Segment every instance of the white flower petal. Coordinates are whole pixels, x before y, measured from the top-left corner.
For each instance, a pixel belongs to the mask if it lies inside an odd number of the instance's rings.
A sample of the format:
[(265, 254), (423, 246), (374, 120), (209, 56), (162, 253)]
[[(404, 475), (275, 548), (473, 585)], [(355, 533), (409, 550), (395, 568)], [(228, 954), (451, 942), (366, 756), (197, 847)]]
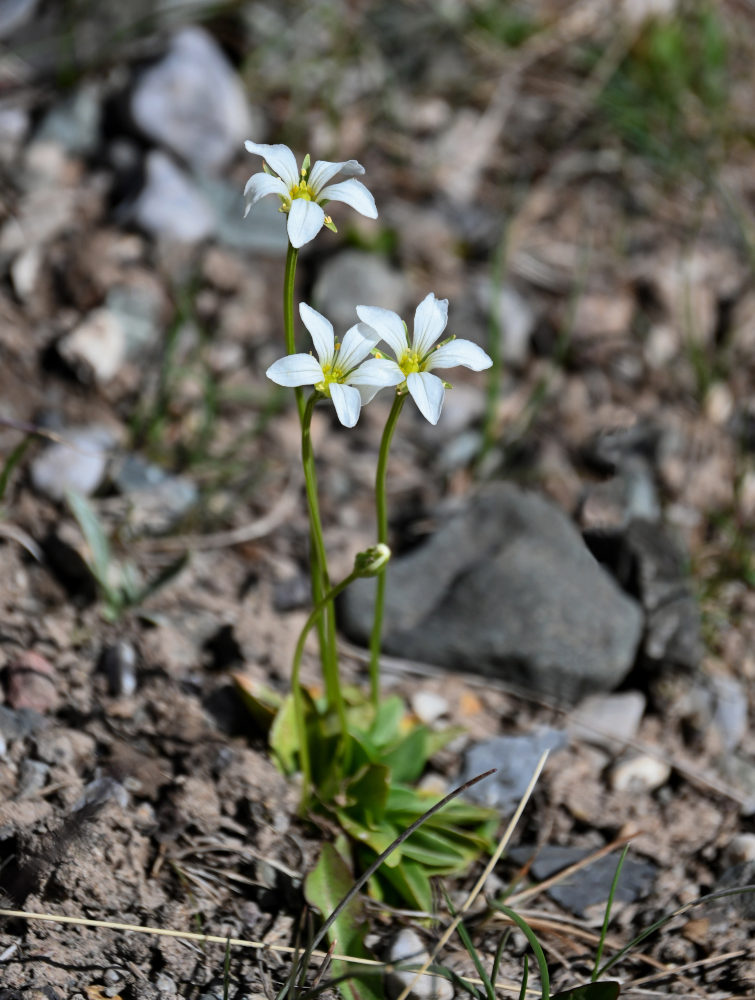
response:
[(385, 386), (366, 386), (358, 385), (356, 387), (359, 392), (361, 397), (362, 405), (364, 406), (371, 402), (375, 395), (382, 390)]
[(359, 391), (351, 386), (339, 383), (331, 383), (329, 387), (330, 393), (339, 421), (346, 427), (352, 427), (358, 422), (362, 401)]
[(341, 181), (364, 173), (364, 168), (358, 161), (353, 160), (338, 162), (316, 161), (309, 173), (307, 181), (315, 193), (315, 197), (319, 197), (319, 193), (326, 184), (337, 176)]
[(431, 354), (425, 366), (425, 370), (463, 366), (476, 371), (481, 371), (492, 366), (492, 360), (483, 349), (471, 341), (464, 339), (454, 339), (448, 343), (440, 346)]
[(299, 306), (300, 317), (310, 334), (321, 365), (331, 364), (335, 353), (335, 339), (333, 326), (324, 316), (302, 301)]
[(324, 379), (324, 374), (321, 366), (310, 354), (293, 354), (280, 359), (268, 368), (266, 375), (276, 384), (289, 387), (296, 387), (306, 385), (315, 385)]
[(379, 307), (361, 305), (356, 307), (357, 314), (360, 320), (373, 328), (388, 345), (398, 360), (402, 356), (408, 346), (406, 331), (400, 317), (395, 312)]
[(287, 196), (288, 192), (284, 183), (280, 178), (263, 173), (257, 173), (250, 177), (244, 189), (244, 196), (246, 200), (245, 217), (253, 205), (262, 198), (271, 194), (279, 194)]
[(273, 171), (282, 179), (288, 191), (299, 182), (299, 172), (295, 157), (289, 147), (282, 144), (269, 145), (265, 144), (257, 144), (248, 139), (244, 145), (248, 152), (262, 157)]
[(323, 226), (325, 216), (322, 208), (314, 202), (301, 198), (295, 198), (292, 202), (288, 217), (287, 229), (290, 242), (293, 247), (298, 249), (313, 239)]
[(328, 186), (319, 191), (317, 196), (319, 200), (338, 201), (347, 204), (361, 214), (369, 218), (376, 219), (378, 215), (374, 198), (366, 186), (356, 179), (349, 179)]
[(349, 372), (362, 362), (379, 341), (380, 337), (377, 331), (365, 324), (359, 323), (351, 327), (344, 336), (338, 354), (338, 366), (342, 371)]
[(424, 357), (443, 332), (447, 324), (448, 316), (448, 299), (438, 300), (433, 293), (429, 293), (418, 306), (415, 313), (412, 347), (420, 357)]
[(437, 424), (442, 408), (445, 391), (443, 383), (438, 377), (428, 372), (412, 373), (407, 377), (407, 388), (423, 416), (433, 425)]
[(364, 386), (381, 388), (399, 385), (405, 378), (404, 374), (396, 362), (390, 359), (382, 358), (373, 358), (367, 360), (349, 375), (349, 384), (357, 386)]

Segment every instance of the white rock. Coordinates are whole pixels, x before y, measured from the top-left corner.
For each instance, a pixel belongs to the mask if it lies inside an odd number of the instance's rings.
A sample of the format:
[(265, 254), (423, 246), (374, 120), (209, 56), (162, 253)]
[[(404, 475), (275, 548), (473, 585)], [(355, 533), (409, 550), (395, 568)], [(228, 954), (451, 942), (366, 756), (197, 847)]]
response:
[[(403, 963), (417, 969), (429, 960), (429, 955), (420, 937), (411, 928), (404, 928), (393, 941), (389, 953), (389, 961), (394, 964)], [(409, 995), (417, 1000), (452, 1000), (454, 991), (451, 983), (443, 977), (435, 975), (423, 975), (418, 978)], [(397, 996), (414, 980), (415, 972), (410, 971), (390, 971), (385, 979), (390, 996)]]
[(215, 227), (215, 216), (207, 201), (197, 188), (189, 175), (182, 170), (166, 155), (158, 151), (152, 151), (146, 158), (147, 177), (145, 186), (137, 198), (132, 210), (134, 219), (143, 229), (152, 234), (185, 243), (197, 243), (211, 235)]
[(39, 274), (42, 258), (40, 247), (32, 245), (18, 255), (14, 260), (11, 266), (11, 277), (14, 289), (19, 298), (25, 301), (29, 299), (34, 291)]
[(582, 701), (571, 714), (568, 726), (569, 736), (613, 751), (624, 742), (635, 738), (646, 706), (646, 697), (640, 691), (629, 691), (615, 694), (590, 696)]
[(254, 134), (259, 142), (260, 126), (253, 119), (241, 81), (212, 36), (198, 26), (184, 28), (173, 37), (169, 51), (162, 60), (142, 74), (132, 94), (131, 109), (135, 122), (144, 133), (183, 158), (197, 172), (218, 173), (241, 151), (244, 140)]
[(639, 755), (627, 758), (617, 763), (611, 771), (610, 784), (614, 791), (621, 792), (650, 792), (665, 785), (671, 773), (670, 765), (649, 755)]
[(494, 283), (488, 280), (478, 287), (478, 300), (482, 308), (487, 312), (495, 310), (494, 317), (500, 332), (501, 359), (508, 364), (520, 365), (525, 363), (528, 357), (531, 337), (537, 318), (534, 310), (528, 301), (511, 285), (504, 285), (499, 289), (495, 289)]
[(36, 456), (31, 465), (31, 478), (34, 488), (54, 500), (61, 500), (69, 489), (87, 496), (93, 494), (103, 480), (106, 470), (109, 451), (115, 443), (114, 437), (110, 430), (100, 425), (83, 428), (73, 428), (61, 433), (61, 442), (51, 444)]
[(91, 378), (101, 384), (106, 383), (116, 375), (125, 359), (126, 353), (126, 340), (124, 328), (116, 315), (108, 309), (98, 308), (89, 313), (79, 325), (59, 342), (58, 351), (63, 358), (77, 373), (85, 382)]
[(411, 709), (421, 722), (429, 725), (448, 713), (449, 707), (448, 701), (441, 695), (435, 692), (419, 690), (413, 693), (410, 698)]
[(736, 864), (755, 861), (755, 833), (740, 833), (733, 837), (731, 841), (727, 844), (724, 850), (725, 867), (730, 867)]

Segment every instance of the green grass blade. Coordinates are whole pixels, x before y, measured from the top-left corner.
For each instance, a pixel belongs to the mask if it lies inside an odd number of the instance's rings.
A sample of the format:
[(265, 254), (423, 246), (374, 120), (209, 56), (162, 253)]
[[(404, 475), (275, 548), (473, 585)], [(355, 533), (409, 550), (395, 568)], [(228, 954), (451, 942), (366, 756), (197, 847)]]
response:
[(624, 864), (630, 846), (626, 843), (620, 856), (611, 886), (606, 906), (599, 942), (596, 953), (594, 966), (591, 981), (594, 982), (598, 979), (598, 974), (608, 928), (613, 901)]
[(0, 473), (0, 503), (3, 500), (8, 484), (11, 475), (18, 464), (21, 460), (32, 439), (31, 434), (22, 440), (12, 451), (6, 460)]
[(529, 972), (529, 957), (525, 953), (524, 960), (524, 964), (522, 980), (519, 996), (519, 1000), (526, 1000), (526, 996)]
[(549, 1000), (550, 994), (550, 983), (547, 962), (542, 948), (533, 931), (522, 917), (510, 908), (499, 902), (492, 902), (492, 906), (504, 914), (517, 925), (524, 934), (531, 946), (538, 963), (541, 979), (541, 990), (542, 1000)]

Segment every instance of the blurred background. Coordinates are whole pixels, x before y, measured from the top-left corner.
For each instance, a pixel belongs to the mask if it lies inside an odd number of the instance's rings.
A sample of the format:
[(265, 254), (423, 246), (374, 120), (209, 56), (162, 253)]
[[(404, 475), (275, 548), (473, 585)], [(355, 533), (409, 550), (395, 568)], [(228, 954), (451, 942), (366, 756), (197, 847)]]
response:
[[(345, 330), (359, 301), (395, 309), (407, 318), (429, 289), (451, 301), (449, 331), (482, 343), (497, 362), (488, 377), (458, 375), (436, 433), (408, 409), (394, 487), (396, 524), (408, 523), (441, 497), (463, 494), (475, 478), (504, 477), (539, 487), (576, 519), (584, 533), (618, 531), (636, 516), (670, 525), (691, 567), (710, 653), (755, 673), (751, 634), (737, 627), (753, 604), (755, 491), (755, 360), (753, 78), (755, 8), (749, 0), (597, 0), (350, 2), (143, 2), (4, 0), (0, 3), (0, 381), (0, 448), (10, 455), (25, 421), (54, 432), (72, 432), (103, 460), (75, 488), (113, 498), (158, 482), (174, 508), (150, 531), (230, 527), (267, 508), (281, 488), (276, 465), (296, 461), (296, 435), (287, 396), (264, 380), (265, 367), (280, 354), (284, 218), (268, 198), (243, 220), (243, 185), (261, 162), (243, 151), (243, 140), (287, 143), (300, 157), (361, 160), (380, 213), (375, 223), (335, 205), (336, 235), (324, 232), (300, 254), (298, 293)], [(371, 520), (367, 491), (386, 404), (377, 400), (351, 438), (332, 426), (321, 442), (327, 510), (350, 531)], [(37, 498), (61, 500), (61, 470), (40, 468), (39, 454), (5, 501), (23, 506), (30, 482)], [(364, 504), (354, 515), (334, 513), (344, 501)]]

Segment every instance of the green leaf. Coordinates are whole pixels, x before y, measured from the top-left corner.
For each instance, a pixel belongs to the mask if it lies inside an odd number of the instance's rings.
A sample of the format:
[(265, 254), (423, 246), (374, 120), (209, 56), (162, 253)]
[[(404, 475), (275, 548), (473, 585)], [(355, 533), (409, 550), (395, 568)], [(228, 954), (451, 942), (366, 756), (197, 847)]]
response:
[(0, 472), (0, 502), (3, 500), (12, 472), (21, 460), (33, 438), (31, 434), (25, 437), (13, 450), (5, 461)]
[[(354, 840), (372, 849), (376, 855), (380, 854), (390, 846), (399, 834), (399, 830), (391, 825), (385, 822), (376, 828), (365, 825), (359, 818), (355, 818), (346, 810), (334, 808), (333, 812), (344, 831)], [(400, 847), (385, 861), (384, 866), (392, 867), (399, 864), (401, 860)]]
[(401, 736), (400, 723), (405, 714), (405, 706), (400, 696), (391, 696), (380, 702), (372, 724), (368, 730), (368, 734), (372, 742), (378, 746), (387, 746)]
[(412, 907), (426, 913), (431, 913), (433, 909), (433, 903), (432, 890), (428, 876), (421, 864), (410, 860), (402, 860), (401, 864), (395, 867), (388, 867), (384, 864), (378, 871), (377, 876), (383, 881), (389, 884), (396, 893)]
[(427, 729), (423, 726), (414, 727), (396, 746), (382, 756), (382, 761), (391, 769), (393, 782), (404, 783), (412, 783), (419, 778), (428, 761), (427, 740)]
[(615, 981), (602, 981), (575, 987), (552, 996), (550, 1000), (616, 1000), (620, 994), (620, 984)]
[(109, 544), (102, 525), (93, 508), (82, 494), (70, 490), (66, 490), (66, 499), (70, 509), (79, 525), (90, 552), (91, 556), (89, 567), (99, 586), (106, 595), (110, 595), (112, 590), (109, 580), (109, 575), (111, 560)]
[(465, 852), (461, 850), (440, 833), (420, 829), (411, 835), (402, 846), (402, 853), (405, 857), (415, 860), (428, 869), (433, 869), (432, 874), (450, 874), (461, 869), (479, 853), (475, 849)]
[(292, 774), (296, 770), (299, 748), (293, 695), (289, 693), (284, 700), (275, 718), (270, 731), (269, 740), (270, 748), (277, 760), (278, 765), (284, 774)]
[[(322, 848), (318, 863), (304, 881), (305, 900), (326, 918), (350, 890), (353, 880), (346, 864), (333, 846), (327, 842)], [(339, 953), (359, 958), (371, 958), (364, 944), (364, 938), (368, 927), (361, 897), (354, 896), (334, 922), (327, 935), (329, 942), (334, 943)], [(381, 976), (373, 976), (368, 980), (364, 971), (360, 969), (338, 983), (339, 993), (347, 1000), (382, 1000)], [(349, 972), (349, 965), (341, 960), (333, 962), (332, 970), (335, 977), (342, 976)]]
[(180, 574), (189, 563), (190, 555), (188, 551), (185, 551), (161, 570), (158, 574), (138, 591), (133, 601), (135, 605), (141, 604)]
[(270, 730), (276, 715), (283, 703), (283, 697), (272, 689), (261, 683), (253, 680), (245, 675), (238, 672), (231, 673), (231, 678), (244, 703), (245, 707), (261, 730), (266, 733)]

